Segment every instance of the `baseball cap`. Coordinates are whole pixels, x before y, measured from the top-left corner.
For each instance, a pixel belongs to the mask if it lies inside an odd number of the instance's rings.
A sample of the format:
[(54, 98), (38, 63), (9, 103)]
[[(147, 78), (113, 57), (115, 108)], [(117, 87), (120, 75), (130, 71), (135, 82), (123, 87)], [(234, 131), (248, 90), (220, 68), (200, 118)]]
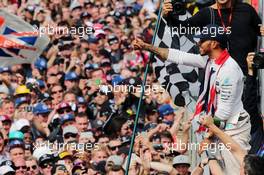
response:
[(98, 43), (99, 39), (98, 38), (94, 36), (90, 36), (88, 39), (88, 43), (94, 43), (94, 44)]
[(78, 134), (78, 130), (75, 126), (69, 125), (71, 126), (66, 126), (63, 130), (63, 136), (69, 133), (76, 134)]
[(104, 123), (103, 121), (97, 119), (95, 120), (90, 124), (92, 124), (92, 128), (99, 129), (103, 127)]
[(21, 85), (17, 87), (15, 91), (15, 95), (29, 94), (30, 92), (30, 91), (25, 85)]
[(40, 103), (36, 104), (36, 105), (33, 109), (33, 113), (36, 114), (45, 114), (50, 112), (51, 110), (43, 103)]
[(10, 67), (0, 67), (0, 73), (8, 72), (11, 73), (11, 71)]
[(201, 38), (199, 39), (205, 41), (208, 40), (213, 40), (217, 41), (222, 44), (226, 45), (228, 40), (227, 35), (224, 30), (223, 27), (216, 25), (210, 24), (206, 26), (205, 26), (201, 32), (202, 33), (198, 35), (194, 35), (195, 38)]
[(66, 114), (62, 116), (61, 119), (61, 124), (63, 124), (68, 121), (74, 121), (74, 115), (72, 114)]
[(120, 75), (116, 75), (112, 77), (112, 82), (111, 82), (113, 86), (118, 85), (125, 79)]
[(14, 122), (11, 127), (10, 130), (11, 131), (20, 131), (26, 127), (30, 127), (30, 124), (28, 120), (26, 119), (22, 119), (24, 118), (20, 119)]
[(77, 74), (74, 72), (72, 71), (65, 74), (65, 81), (69, 80), (72, 81), (80, 79), (79, 78)]
[(111, 63), (109, 59), (104, 59), (102, 60), (100, 65), (102, 66), (100, 67), (104, 67), (111, 66)]
[(81, 18), (84, 18), (89, 17), (87, 18), (91, 17), (91, 14), (87, 12), (85, 12), (81, 14)]
[(89, 131), (85, 132), (81, 132), (79, 136), (79, 139), (84, 138), (93, 138), (93, 132)]
[(85, 64), (85, 69), (86, 69), (90, 70), (99, 68), (98, 64), (92, 64), (89, 63)]
[(29, 103), (30, 99), (26, 97), (18, 97), (20, 98), (15, 99), (15, 106), (16, 108), (20, 105), (24, 103)]
[(0, 167), (0, 171), (2, 175), (11, 174), (9, 175), (14, 174), (15, 174), (15, 171), (11, 166), (5, 165)]
[(9, 151), (15, 148), (21, 148), (25, 149), (25, 145), (23, 141), (21, 140), (16, 139), (14, 140), (9, 141), (8, 145)]
[(71, 5), (70, 6), (70, 10), (72, 11), (76, 9), (77, 8), (82, 8), (81, 4), (77, 1), (72, 1)]
[(51, 151), (49, 147), (45, 146), (37, 146), (34, 151), (33, 153), (33, 157), (34, 157), (39, 161), (42, 156), (46, 154), (51, 154)]
[(86, 104), (86, 101), (84, 97), (78, 96), (77, 98), (78, 104)]
[(66, 102), (61, 102), (58, 107), (58, 111), (60, 109), (68, 108), (71, 108), (70, 104)]
[(169, 104), (165, 104), (161, 106), (158, 108), (158, 111), (161, 117), (165, 116), (166, 115), (171, 114), (175, 111), (174, 110)]
[(38, 160), (38, 165), (41, 166), (47, 162), (53, 162), (54, 156), (51, 154), (45, 154), (41, 156)]
[(113, 155), (109, 157), (106, 162), (107, 162), (107, 165), (110, 161), (111, 162), (115, 165), (121, 166), (123, 164), (124, 160), (121, 156), (115, 155)]
[(141, 79), (137, 77), (130, 77), (132, 78), (128, 78), (122, 81), (123, 86), (124, 85), (135, 86), (140, 86), (142, 83)]
[(24, 134), (20, 131), (10, 131), (8, 136), (9, 140), (18, 139), (23, 140), (24, 138)]
[(186, 164), (190, 166), (190, 164), (188, 156), (183, 155), (179, 155), (175, 157), (174, 156), (173, 162), (173, 166), (175, 166), (181, 164)]
[(47, 63), (46, 59), (42, 58), (38, 58), (35, 62), (34, 65), (38, 70), (43, 71), (41, 70), (46, 70), (47, 68)]
[(12, 120), (9, 116), (5, 115), (1, 115), (0, 117), (0, 121), (3, 121), (1, 122), (6, 121), (10, 121), (11, 123)]
[(59, 153), (59, 157), (60, 159), (64, 159), (66, 157), (72, 157), (72, 154), (70, 152), (66, 151), (61, 151), (63, 152)]
[(45, 86), (45, 82), (42, 80), (37, 80), (37, 85), (38, 83), (39, 88), (44, 88)]

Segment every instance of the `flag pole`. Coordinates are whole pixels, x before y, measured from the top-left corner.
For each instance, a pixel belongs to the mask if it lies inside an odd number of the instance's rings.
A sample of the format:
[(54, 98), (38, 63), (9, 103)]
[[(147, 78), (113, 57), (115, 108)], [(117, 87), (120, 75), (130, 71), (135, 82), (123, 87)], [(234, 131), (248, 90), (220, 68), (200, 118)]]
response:
[[(144, 94), (145, 90), (145, 86), (147, 77), (148, 70), (150, 65), (150, 62), (151, 58), (155, 55), (152, 53), (150, 53), (150, 58), (146, 66), (144, 74), (144, 79), (142, 83), (141, 88), (142, 89), (139, 101), (137, 108), (136, 116), (133, 129), (133, 132), (130, 145), (129, 153), (126, 166), (126, 170), (125, 175), (128, 175), (129, 171), (130, 163), (131, 163), (131, 159), (133, 151), (135, 138), (137, 129), (138, 122), (140, 109), (141, 107), (142, 101)], [(161, 14), (163, 2), (164, 1), (160, 0), (160, 4), (159, 11), (155, 28), (155, 31), (152, 39), (152, 43), (154, 46), (154, 44), (158, 30), (160, 22), (161, 16)]]

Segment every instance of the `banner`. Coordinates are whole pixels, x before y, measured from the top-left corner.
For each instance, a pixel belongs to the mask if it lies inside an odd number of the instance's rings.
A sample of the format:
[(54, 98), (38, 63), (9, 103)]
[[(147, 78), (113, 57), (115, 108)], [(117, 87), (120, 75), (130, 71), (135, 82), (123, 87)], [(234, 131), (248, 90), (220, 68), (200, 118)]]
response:
[(44, 35), (39, 35), (39, 32), (32, 26), (28, 23), (23, 20), (19, 17), (12, 14), (0, 8), (0, 66), (10, 66), (10, 65), (26, 63), (30, 64), (34, 62), (38, 58), (49, 43), (49, 38)]

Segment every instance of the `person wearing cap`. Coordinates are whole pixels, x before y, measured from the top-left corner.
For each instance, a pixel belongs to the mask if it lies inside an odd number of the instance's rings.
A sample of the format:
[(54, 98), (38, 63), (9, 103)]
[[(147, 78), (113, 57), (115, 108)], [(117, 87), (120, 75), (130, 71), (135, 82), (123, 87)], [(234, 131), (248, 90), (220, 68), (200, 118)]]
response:
[(42, 174), (49, 175), (53, 175), (51, 174), (52, 166), (54, 163), (54, 158), (52, 154), (50, 154), (44, 153), (43, 155), (38, 158), (38, 166), (40, 167), (40, 171)]
[(33, 109), (34, 118), (33, 119), (33, 124), (31, 125), (32, 131), (33, 140), (39, 136), (43, 136), (44, 137), (48, 136), (50, 132), (47, 126), (48, 124), (48, 117), (51, 111), (48, 107), (48, 106), (43, 103), (39, 103), (35, 105)]
[(0, 166), (0, 171), (2, 175), (15, 175), (15, 171), (11, 166), (7, 165), (2, 165), (4, 166)]
[(69, 103), (63, 102), (61, 102), (58, 106), (56, 111), (59, 115), (74, 114), (74, 110), (73, 112), (72, 109)]
[[(174, 63), (197, 67), (205, 69), (204, 82), (196, 107), (194, 115), (196, 120), (198, 115), (199, 117), (204, 113), (214, 116), (214, 118), (222, 123), (221, 127), (226, 133), (232, 137), (246, 150), (250, 149), (249, 141), (250, 135), (250, 130), (251, 126), (249, 121), (250, 119), (249, 115), (244, 109), (242, 101), (243, 85), (244, 84), (243, 77), (243, 72), (237, 63), (229, 54), (227, 50), (227, 36), (219, 26), (213, 25), (207, 25), (201, 33), (202, 34), (194, 36), (200, 38), (198, 45), (200, 49), (200, 55), (191, 54), (175, 49), (165, 49), (154, 47), (151, 45), (145, 43), (139, 39), (134, 40), (134, 47), (137, 49), (145, 49), (156, 53), (163, 61), (167, 60)], [(227, 166), (236, 164), (226, 159), (228, 152), (223, 151), (222, 154), (225, 155), (225, 162), (229, 162), (225, 169), (232, 169)], [(202, 56), (208, 55), (209, 59)]]
[(67, 170), (66, 166), (62, 164), (56, 164), (52, 166), (51, 173), (53, 175), (70, 175), (69, 170)]
[[(242, 134), (239, 140), (243, 143), (248, 143), (246, 137), (249, 136), (249, 132), (242, 132), (246, 130), (250, 131), (250, 125), (248, 122), (249, 116), (243, 107), (242, 100), (241, 100), (243, 89), (243, 74), (239, 66), (229, 54), (226, 48), (227, 46), (227, 35), (222, 31), (221, 33), (220, 27), (215, 25), (207, 25), (200, 35), (194, 36), (200, 38), (199, 46), (201, 55), (190, 54), (174, 49), (165, 49), (157, 48), (145, 43), (141, 40), (137, 39), (134, 43), (135, 48), (146, 49), (155, 52), (163, 61), (167, 60), (174, 63), (188, 65), (205, 69), (205, 80), (201, 94), (196, 107), (195, 114), (197, 116), (203, 112), (213, 115), (217, 118), (225, 123), (226, 127), (222, 128), (231, 135), (238, 134)], [(247, 149), (249, 149), (249, 144), (242, 145)], [(210, 97), (205, 91), (211, 91)], [(206, 108), (200, 103), (206, 103), (207, 107)], [(209, 59), (201, 56), (209, 55)], [(207, 32), (215, 30), (217, 32)], [(211, 84), (207, 85), (210, 80)], [(244, 116), (241, 117), (242, 112)]]
[(12, 161), (20, 158), (24, 159), (25, 157), (25, 146), (23, 141), (19, 140), (13, 140), (8, 143), (8, 144), (10, 156), (10, 160)]
[(75, 121), (75, 116), (72, 114), (64, 114), (66, 115), (62, 115), (60, 119), (61, 128), (63, 129), (68, 126), (72, 126), (76, 124)]
[(163, 122), (171, 126), (173, 123), (175, 115), (174, 113), (174, 109), (168, 104), (163, 104), (165, 105), (160, 106), (158, 109), (159, 114), (162, 119)]
[(44, 74), (42, 73), (47, 70), (47, 60), (45, 58), (41, 57), (40, 57), (35, 61), (34, 66), (34, 68), (38, 70), (34, 70), (34, 69), (32, 70), (33, 74), (33, 76), (37, 79), (42, 77), (40, 76)]
[(59, 159), (63, 161), (68, 171), (70, 172), (73, 167), (73, 156), (70, 152), (66, 151), (63, 151), (59, 153)]
[(0, 67), (0, 83), (1, 81), (0, 90), (2, 92), (4, 92), (9, 95), (12, 95), (14, 90), (11, 84), (11, 73), (12, 73), (10, 68), (8, 67)]
[(77, 139), (78, 134), (78, 130), (75, 126), (71, 125), (64, 127), (63, 130), (63, 135), (64, 143), (67, 143), (72, 141), (76, 141)]
[(191, 173), (188, 169), (190, 168), (190, 164), (188, 156), (183, 155), (179, 155), (175, 157), (174, 156), (173, 163), (173, 167), (177, 170), (179, 175), (190, 175)]
[(78, 112), (78, 113), (82, 113), (87, 111), (87, 102), (85, 98), (81, 96), (79, 96), (78, 98), (77, 96), (78, 106), (77, 104)]
[(14, 94), (16, 98), (21, 97), (30, 97), (30, 90), (25, 86), (27, 85), (21, 85), (17, 87), (15, 91), (15, 94)]
[(95, 143), (96, 140), (95, 139), (93, 135), (94, 135), (93, 132), (89, 131), (85, 131), (87, 132), (80, 132), (79, 136), (78, 140), (79, 139), (78, 143), (83, 143), (83, 144), (91, 142), (89, 143)]
[(72, 88), (78, 87), (78, 83), (77, 85), (79, 78), (78, 76), (75, 72), (71, 71), (65, 74), (65, 80), (64, 78), (65, 82), (66, 90), (68, 91), (74, 89)]
[(117, 36), (115, 35), (109, 35), (108, 38), (108, 43), (110, 47), (111, 51), (110, 50), (111, 56), (111, 62), (114, 63), (114, 64), (119, 62), (119, 59), (120, 61), (123, 57), (123, 53), (121, 49), (120, 48), (120, 42)]
[(9, 116), (5, 115), (1, 115), (3, 116), (0, 116), (0, 120), (2, 124), (3, 129), (6, 134), (9, 133), (11, 127), (12, 121), (12, 120)]
[(80, 3), (78, 2), (80, 1), (72, 1), (71, 6), (70, 4), (71, 16), (74, 21), (78, 21), (80, 18), (82, 11), (82, 7)]

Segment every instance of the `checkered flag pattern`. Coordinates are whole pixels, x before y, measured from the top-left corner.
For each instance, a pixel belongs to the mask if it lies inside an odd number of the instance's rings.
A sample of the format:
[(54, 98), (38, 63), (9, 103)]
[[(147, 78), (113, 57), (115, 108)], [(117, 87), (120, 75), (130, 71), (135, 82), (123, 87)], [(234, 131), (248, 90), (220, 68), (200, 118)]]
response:
[[(190, 67), (192, 66), (179, 65), (166, 61), (162, 62), (158, 57), (154, 56), (153, 64), (153, 68), (157, 78), (160, 83), (170, 94), (174, 101), (175, 105), (180, 106), (186, 106), (189, 111), (194, 111), (195, 105), (199, 95), (200, 84), (199, 77), (199, 72), (198, 68)], [(196, 42), (191, 35), (179, 35), (176, 29), (168, 26), (166, 20), (163, 18), (161, 18), (159, 28), (155, 40), (154, 45), (163, 48), (172, 48), (181, 50), (186, 52), (193, 53), (198, 53), (198, 49), (195, 43)], [(178, 16), (179, 20), (184, 20), (192, 16), (188, 12), (184, 15)]]

